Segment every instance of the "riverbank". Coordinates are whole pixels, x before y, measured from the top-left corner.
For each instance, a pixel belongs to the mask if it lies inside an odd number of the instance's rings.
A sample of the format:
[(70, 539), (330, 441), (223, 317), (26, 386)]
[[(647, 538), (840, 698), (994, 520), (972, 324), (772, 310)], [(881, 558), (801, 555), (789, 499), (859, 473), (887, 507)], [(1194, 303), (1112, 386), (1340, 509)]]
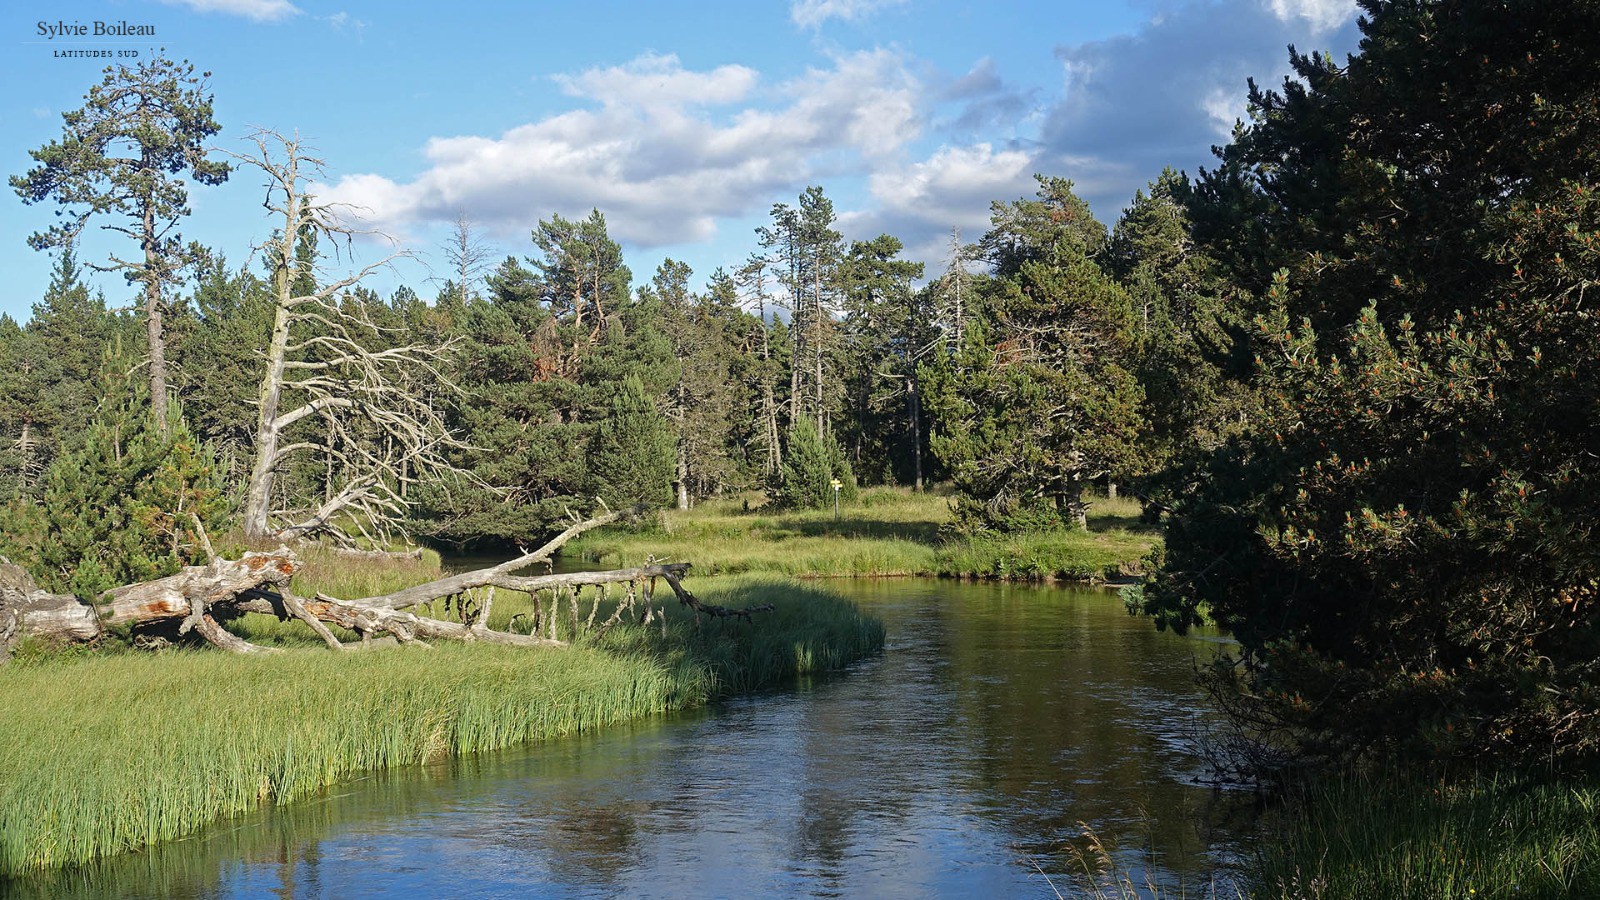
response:
[(567, 547), (564, 554), (603, 566), (635, 565), (647, 557), (692, 562), (697, 576), (758, 573), (804, 578), (863, 576), (938, 576), (1027, 581), (1063, 581), (1096, 583), (1141, 573), (1145, 557), (1160, 541), (1158, 530), (1140, 521), (1140, 506), (1136, 500), (1093, 498), (1087, 531), (1059, 531), (971, 538), (947, 535), (945, 527), (952, 521), (949, 494), (937, 491), (918, 494), (904, 488), (879, 488), (864, 489), (856, 502), (843, 505), (836, 521), (833, 510), (773, 510), (762, 507), (760, 495), (706, 501), (691, 510), (662, 512), (658, 525), (647, 529), (612, 528), (584, 536)]
[[(0, 671), (0, 874), (70, 865), (188, 835), (216, 820), (267, 803), (289, 803), (366, 772), (572, 734), (763, 688), (798, 674), (834, 669), (882, 647), (883, 626), (829, 591), (742, 578), (705, 586), (696, 592), (707, 602), (732, 606), (774, 604), (754, 622), (710, 621), (698, 626), (687, 612), (669, 608), (666, 628), (624, 622), (591, 645), (544, 651), (483, 645), (330, 653), (303, 625), (250, 616), (235, 629), (251, 640), (292, 648), (290, 652), (257, 658), (178, 648), (159, 653), (27, 654)], [(527, 598), (501, 595), (495, 618), (514, 616)]]
[(1265, 841), (1251, 879), (1251, 896), (1258, 898), (1367, 897), (1377, 900), (1454, 900), (1460, 898), (1559, 898), (1600, 896), (1600, 777), (1521, 778), (1508, 774), (1487, 774), (1453, 782), (1402, 776), (1354, 776), (1318, 782), (1268, 819), (1273, 839)]

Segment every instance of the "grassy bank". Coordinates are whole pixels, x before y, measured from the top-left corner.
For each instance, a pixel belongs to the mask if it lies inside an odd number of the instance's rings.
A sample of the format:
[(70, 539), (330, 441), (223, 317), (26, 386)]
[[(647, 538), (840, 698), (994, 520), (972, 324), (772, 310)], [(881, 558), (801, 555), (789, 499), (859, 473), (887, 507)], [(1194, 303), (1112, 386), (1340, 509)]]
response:
[(1258, 898), (1360, 898), (1419, 900), (1470, 898), (1559, 898), (1600, 896), (1600, 777), (1563, 781), (1524, 780), (1502, 775), (1481, 777), (1458, 784), (1409, 779), (1356, 777), (1319, 783), (1270, 822), (1250, 894)]
[[(774, 603), (778, 609), (756, 621), (708, 623), (698, 630), (685, 612), (669, 610), (669, 632), (630, 624), (614, 629), (594, 645), (547, 651), (477, 645), (345, 653), (310, 648), (267, 657), (239, 657), (203, 650), (36, 658), (0, 670), (0, 874), (67, 865), (187, 835), (221, 816), (305, 797), (362, 772), (559, 736), (701, 703), (730, 693), (757, 689), (794, 675), (839, 666), (882, 646), (882, 626), (831, 593), (772, 582), (740, 580), (705, 588), (702, 598), (720, 604)], [(300, 624), (240, 622), (242, 632), (289, 647), (316, 641)], [(508, 616), (518, 601), (506, 597)]]
[(759, 572), (799, 577), (931, 575), (1032, 580), (1098, 581), (1135, 571), (1160, 537), (1139, 522), (1139, 503), (1129, 499), (1097, 499), (1091, 508), (1088, 532), (1060, 531), (976, 539), (947, 538), (941, 529), (951, 521), (950, 496), (936, 492), (917, 494), (905, 489), (875, 488), (862, 491), (858, 502), (842, 506), (837, 522), (831, 509), (774, 511), (762, 508), (760, 495), (708, 501), (689, 511), (666, 511), (657, 528), (646, 530), (611, 529), (579, 538), (566, 553), (605, 566), (636, 565), (647, 556), (692, 562), (698, 575)]

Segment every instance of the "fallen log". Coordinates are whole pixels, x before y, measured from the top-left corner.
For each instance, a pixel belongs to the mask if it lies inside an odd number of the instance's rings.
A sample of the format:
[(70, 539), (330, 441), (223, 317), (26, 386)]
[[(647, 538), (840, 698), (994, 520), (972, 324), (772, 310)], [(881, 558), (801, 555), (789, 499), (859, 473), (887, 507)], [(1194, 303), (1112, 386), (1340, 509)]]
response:
[[(109, 628), (175, 624), (180, 635), (192, 630), (216, 647), (239, 653), (274, 652), (230, 633), (222, 623), (230, 615), (252, 612), (302, 620), (334, 650), (350, 649), (329, 626), (359, 634), (366, 645), (376, 635), (390, 635), (399, 643), (426, 647), (431, 640), (479, 641), (521, 647), (563, 647), (569, 643), (555, 638), (561, 600), (567, 600), (571, 634), (603, 633), (629, 612), (648, 625), (658, 619), (665, 634), (665, 606), (655, 606), (652, 587), (658, 579), (665, 581), (681, 604), (699, 615), (750, 620), (753, 613), (772, 610), (770, 606), (735, 609), (702, 603), (681, 585), (688, 563), (655, 563), (611, 571), (532, 575), (514, 573), (550, 558), (558, 548), (583, 532), (616, 520), (626, 513), (608, 513), (575, 524), (540, 547), (499, 565), (453, 575), (385, 595), (345, 600), (320, 593), (309, 599), (295, 597), (288, 586), (302, 562), (289, 547), (247, 553), (235, 561), (213, 557), (208, 565), (187, 567), (168, 577), (111, 589), (91, 603), (72, 596), (42, 591), (25, 571), (0, 558), (0, 661), (18, 640), (33, 637), (59, 643), (88, 642), (103, 636)], [(496, 589), (525, 592), (534, 598), (534, 612), (528, 634), (490, 629), (487, 622)], [(596, 628), (594, 621), (608, 585), (628, 586), (609, 619)], [(432, 616), (432, 602), (454, 598), (460, 622)], [(579, 593), (587, 587), (596, 589), (587, 620), (580, 617)], [(486, 595), (470, 609), (463, 598), (483, 591)], [(549, 594), (549, 615), (544, 614), (540, 594)], [(428, 603), (428, 616), (413, 610)]]
[(265, 589), (285, 588), (301, 562), (288, 548), (281, 547), (274, 551), (245, 553), (239, 560), (216, 560), (205, 566), (188, 566), (172, 576), (112, 589), (92, 603), (71, 595), (43, 591), (23, 569), (0, 559), (0, 631), (10, 630), (9, 637), (0, 633), (0, 652), (5, 652), (19, 640), (31, 637), (57, 643), (89, 642), (101, 637), (113, 626), (146, 626), (168, 621), (195, 619), (191, 626), (210, 642), (238, 652), (261, 650), (226, 632), (208, 610), (228, 604), (243, 593)]

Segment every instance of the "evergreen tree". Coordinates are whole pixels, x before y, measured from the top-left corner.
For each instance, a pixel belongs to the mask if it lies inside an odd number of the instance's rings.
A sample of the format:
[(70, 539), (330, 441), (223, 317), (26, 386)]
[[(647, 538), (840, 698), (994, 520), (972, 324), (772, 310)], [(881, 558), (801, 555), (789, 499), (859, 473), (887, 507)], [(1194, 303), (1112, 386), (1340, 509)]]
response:
[(171, 575), (184, 565), (204, 563), (205, 554), (194, 523), (195, 517), (210, 530), (221, 530), (227, 510), (213, 457), (185, 426), (178, 403), (169, 406), (165, 434), (151, 419), (145, 385), (129, 375), (131, 361), (116, 352), (107, 356), (98, 385), (102, 400), (81, 449), (59, 457), (48, 469), (38, 502), (16, 501), (6, 510), (0, 526), (6, 554), (32, 572), (45, 588), (93, 598), (111, 587)]
[(1175, 498), (1166, 568), (1146, 606), (1165, 623), (1184, 627), (1205, 607), (1241, 640), (1242, 666), (1224, 669), (1217, 687), (1248, 720), (1292, 737), (1297, 749), (1321, 758), (1397, 752), (1413, 760), (1497, 757), (1547, 763), (1600, 757), (1594, 660), (1600, 656), (1600, 621), (1593, 613), (1600, 568), (1591, 526), (1600, 497), (1593, 450), (1600, 442), (1596, 365), (1600, 336), (1584, 296), (1598, 278), (1600, 82), (1594, 67), (1600, 12), (1590, 3), (1510, 4), (1367, 2), (1362, 53), (1342, 69), (1323, 57), (1294, 57), (1300, 77), (1280, 93), (1252, 91), (1253, 120), (1195, 189), (1196, 233), (1243, 284), (1261, 285), (1251, 342), (1264, 416), (1212, 454), (1188, 494)]
[(29, 236), (29, 244), (37, 250), (71, 247), (91, 217), (110, 213), (121, 220), (103, 227), (135, 238), (140, 254), (131, 261), (112, 256), (106, 270), (123, 272), (130, 284), (140, 284), (148, 345), (151, 399), (159, 427), (165, 427), (167, 395), (166, 338), (163, 325), (165, 292), (177, 273), (194, 261), (175, 230), (180, 219), (189, 214), (187, 185), (180, 173), (201, 184), (214, 185), (227, 180), (229, 164), (208, 159), (205, 143), (218, 132), (205, 82), (210, 73), (195, 74), (194, 66), (157, 57), (133, 67), (107, 67), (102, 83), (91, 88), (82, 108), (64, 113), (63, 137), (29, 153), (39, 165), (9, 182), (27, 204), (52, 201), (66, 207), (66, 222)]
[(678, 461), (677, 440), (640, 379), (632, 374), (623, 380), (614, 393), (610, 413), (599, 425), (588, 448), (587, 458), (597, 494), (615, 509), (638, 503), (657, 508), (671, 502)]
[(918, 371), (920, 362), (935, 343), (934, 321), (927, 294), (914, 291), (911, 284), (922, 277), (924, 265), (899, 258), (904, 245), (891, 235), (881, 235), (871, 241), (855, 241), (839, 270), (845, 312), (843, 350), (840, 366), (848, 385), (849, 407), (840, 431), (850, 449), (853, 469), (859, 473), (871, 472), (869, 482), (913, 484), (919, 491), (922, 487), (924, 430)]
[(1141, 465), (1138, 445), (1140, 389), (1128, 366), (1135, 336), (1130, 298), (1091, 258), (1105, 246), (1105, 233), (1064, 180), (1041, 178), (1038, 198), (995, 207), (994, 228), (986, 238), (996, 278), (980, 312), (968, 325), (965, 343), (949, 363), (929, 372), (935, 376), (933, 450), (950, 470), (963, 496), (957, 512), (962, 527), (1012, 530), (1061, 525), (1085, 527), (1087, 507), (1082, 494), (1092, 478), (1135, 474)]
[(819, 435), (810, 419), (801, 419), (791, 430), (779, 478), (771, 493), (771, 501), (782, 508), (827, 508), (834, 503), (835, 493), (831, 482), (840, 481), (839, 500), (849, 502), (857, 497), (856, 481), (844, 451), (830, 436)]
[(1147, 429), (1142, 439), (1151, 469), (1163, 470), (1145, 490), (1162, 505), (1190, 488), (1193, 464), (1258, 417), (1254, 393), (1249, 389), (1252, 361), (1239, 351), (1248, 345), (1250, 303), (1220, 277), (1217, 264), (1192, 240), (1184, 178), (1169, 168), (1144, 191), (1138, 191), (1113, 233), (1106, 255), (1108, 266), (1129, 295), (1135, 313), (1136, 347), (1133, 365), (1144, 392)]

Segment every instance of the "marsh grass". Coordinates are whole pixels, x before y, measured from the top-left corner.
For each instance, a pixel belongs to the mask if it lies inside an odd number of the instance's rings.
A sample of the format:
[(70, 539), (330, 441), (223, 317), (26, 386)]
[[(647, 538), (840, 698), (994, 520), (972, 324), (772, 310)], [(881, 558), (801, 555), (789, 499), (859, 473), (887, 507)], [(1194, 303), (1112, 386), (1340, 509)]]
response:
[(1263, 898), (1405, 898), (1409, 900), (1600, 897), (1600, 777), (1561, 781), (1494, 775), (1451, 783), (1404, 777), (1355, 776), (1317, 783), (1270, 821), (1253, 880), (1252, 896)]
[[(778, 609), (755, 622), (696, 622), (686, 609), (668, 609), (668, 629), (626, 621), (590, 645), (543, 652), (477, 644), (342, 653), (310, 648), (261, 658), (197, 650), (50, 659), (0, 669), (0, 874), (69, 865), (187, 835), (221, 816), (304, 798), (361, 773), (564, 735), (689, 706), (845, 664), (882, 646), (882, 625), (834, 594), (793, 585), (742, 580), (704, 590), (704, 600), (725, 605), (773, 603)], [(274, 625), (283, 645), (312, 644), (316, 639), (297, 622)], [(506, 598), (507, 616), (515, 613), (515, 598)]]
[(918, 494), (904, 488), (879, 488), (863, 490), (857, 502), (842, 506), (837, 521), (832, 510), (769, 510), (759, 494), (704, 502), (693, 510), (663, 512), (657, 527), (649, 529), (610, 529), (578, 539), (567, 551), (587, 562), (612, 567), (638, 564), (647, 557), (694, 563), (696, 575), (759, 573), (803, 577), (935, 575), (1022, 580), (1100, 581), (1112, 576), (1139, 572), (1143, 558), (1160, 538), (1140, 520), (1140, 505), (1133, 499), (1094, 499), (1088, 532), (1057, 531), (1013, 536), (967, 539), (949, 535), (951, 495), (939, 490)]

